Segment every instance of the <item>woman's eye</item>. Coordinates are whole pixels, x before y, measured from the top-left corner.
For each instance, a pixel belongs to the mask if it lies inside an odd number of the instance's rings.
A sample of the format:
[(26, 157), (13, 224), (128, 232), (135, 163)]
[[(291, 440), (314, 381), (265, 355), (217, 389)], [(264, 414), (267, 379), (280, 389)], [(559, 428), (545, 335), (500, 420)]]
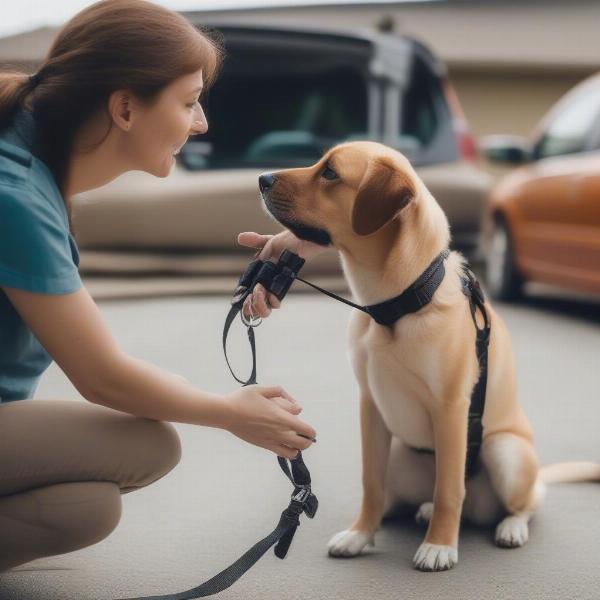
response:
[(187, 104), (188, 109), (189, 108), (192, 108), (197, 104), (199, 103), (199, 99), (194, 102), (190, 104)]
[(329, 180), (334, 180), (338, 178), (337, 174), (328, 166), (327, 165), (323, 171), (322, 171), (321, 175), (324, 179)]

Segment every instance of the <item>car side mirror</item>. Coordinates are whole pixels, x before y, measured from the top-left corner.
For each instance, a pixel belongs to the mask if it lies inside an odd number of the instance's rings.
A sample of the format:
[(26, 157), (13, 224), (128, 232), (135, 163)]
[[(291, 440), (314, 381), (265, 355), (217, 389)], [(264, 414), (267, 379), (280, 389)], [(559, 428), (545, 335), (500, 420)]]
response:
[(528, 140), (524, 137), (511, 135), (490, 135), (480, 139), (478, 146), (479, 151), (489, 160), (496, 163), (510, 164), (514, 165), (531, 161), (533, 157), (532, 149)]

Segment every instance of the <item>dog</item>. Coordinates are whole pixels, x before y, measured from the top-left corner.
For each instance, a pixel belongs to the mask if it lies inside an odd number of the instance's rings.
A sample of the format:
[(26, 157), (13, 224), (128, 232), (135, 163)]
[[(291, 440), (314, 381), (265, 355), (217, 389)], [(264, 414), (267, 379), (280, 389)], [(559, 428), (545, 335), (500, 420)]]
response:
[[(489, 302), (485, 302), (491, 324), (487, 388), (478, 473), (465, 482), (468, 412), (472, 390), (480, 375), (475, 348), (476, 331), (460, 278), (467, 261), (459, 252), (452, 251), (445, 260), (445, 275), (431, 302), (416, 312), (403, 316), (390, 327), (379, 324), (368, 315), (354, 308), (349, 323), (350, 356), (359, 389), (362, 454), (362, 502), (351, 527), (334, 535), (327, 545), (330, 557), (357, 556), (373, 541), (383, 518), (411, 506), (417, 522), (428, 525), (425, 537), (413, 558), (414, 568), (424, 571), (450, 570), (458, 561), (458, 541), (461, 518), (480, 525), (495, 525), (495, 544), (511, 548), (522, 546), (528, 540), (528, 522), (545, 495), (547, 482), (600, 480), (600, 465), (592, 462), (562, 463), (539, 469), (532, 429), (517, 399), (514, 361), (508, 329)], [(333, 147), (313, 166), (260, 175), (261, 196), (268, 214), (302, 239), (338, 249), (346, 281), (357, 303), (371, 305), (398, 296), (418, 278), (428, 266), (450, 243), (450, 229), (446, 215), (403, 154), (375, 142), (350, 142)]]

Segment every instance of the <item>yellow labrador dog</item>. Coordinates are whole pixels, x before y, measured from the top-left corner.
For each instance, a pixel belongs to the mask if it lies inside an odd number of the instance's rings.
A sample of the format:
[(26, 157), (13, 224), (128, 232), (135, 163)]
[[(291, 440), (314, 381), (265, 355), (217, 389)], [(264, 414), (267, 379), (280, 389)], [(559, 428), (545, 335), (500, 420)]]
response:
[[(391, 327), (380, 325), (364, 312), (353, 310), (349, 327), (351, 357), (360, 392), (363, 498), (358, 514), (351, 526), (333, 536), (328, 545), (330, 556), (357, 556), (367, 544), (374, 545), (374, 535), (384, 515), (401, 505), (414, 505), (418, 522), (428, 524), (427, 533), (413, 560), (417, 569), (431, 571), (450, 569), (458, 560), (458, 538), (461, 516), (479, 524), (497, 523), (495, 538), (497, 545), (516, 548), (528, 540), (528, 521), (545, 493), (544, 482), (600, 479), (600, 466), (594, 463), (565, 463), (539, 470), (530, 424), (517, 401), (513, 356), (507, 326), (487, 302), (491, 326), (488, 377), (479, 472), (465, 483), (467, 421), (471, 392), (480, 375), (475, 349), (476, 330), (460, 278), (465, 260), (458, 252), (451, 252), (445, 260), (445, 275), (431, 302), (417, 312), (403, 316)], [(334, 247), (340, 252), (344, 273), (356, 301), (367, 306), (395, 297), (409, 287), (450, 243), (449, 225), (445, 214), (402, 154), (374, 142), (354, 142), (333, 147), (315, 166), (261, 175), (260, 186), (267, 211), (299, 238)]]

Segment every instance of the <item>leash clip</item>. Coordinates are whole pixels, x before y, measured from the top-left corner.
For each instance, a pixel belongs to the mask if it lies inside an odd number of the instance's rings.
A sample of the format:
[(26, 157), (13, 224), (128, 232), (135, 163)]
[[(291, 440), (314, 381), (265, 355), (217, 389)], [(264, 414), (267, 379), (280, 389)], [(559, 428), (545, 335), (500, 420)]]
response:
[(259, 316), (255, 317), (252, 313), (250, 316), (249, 320), (247, 320), (243, 313), (243, 311), (240, 311), (240, 316), (242, 323), (248, 327), (250, 327), (254, 328), (259, 326), (262, 322), (262, 317)]

